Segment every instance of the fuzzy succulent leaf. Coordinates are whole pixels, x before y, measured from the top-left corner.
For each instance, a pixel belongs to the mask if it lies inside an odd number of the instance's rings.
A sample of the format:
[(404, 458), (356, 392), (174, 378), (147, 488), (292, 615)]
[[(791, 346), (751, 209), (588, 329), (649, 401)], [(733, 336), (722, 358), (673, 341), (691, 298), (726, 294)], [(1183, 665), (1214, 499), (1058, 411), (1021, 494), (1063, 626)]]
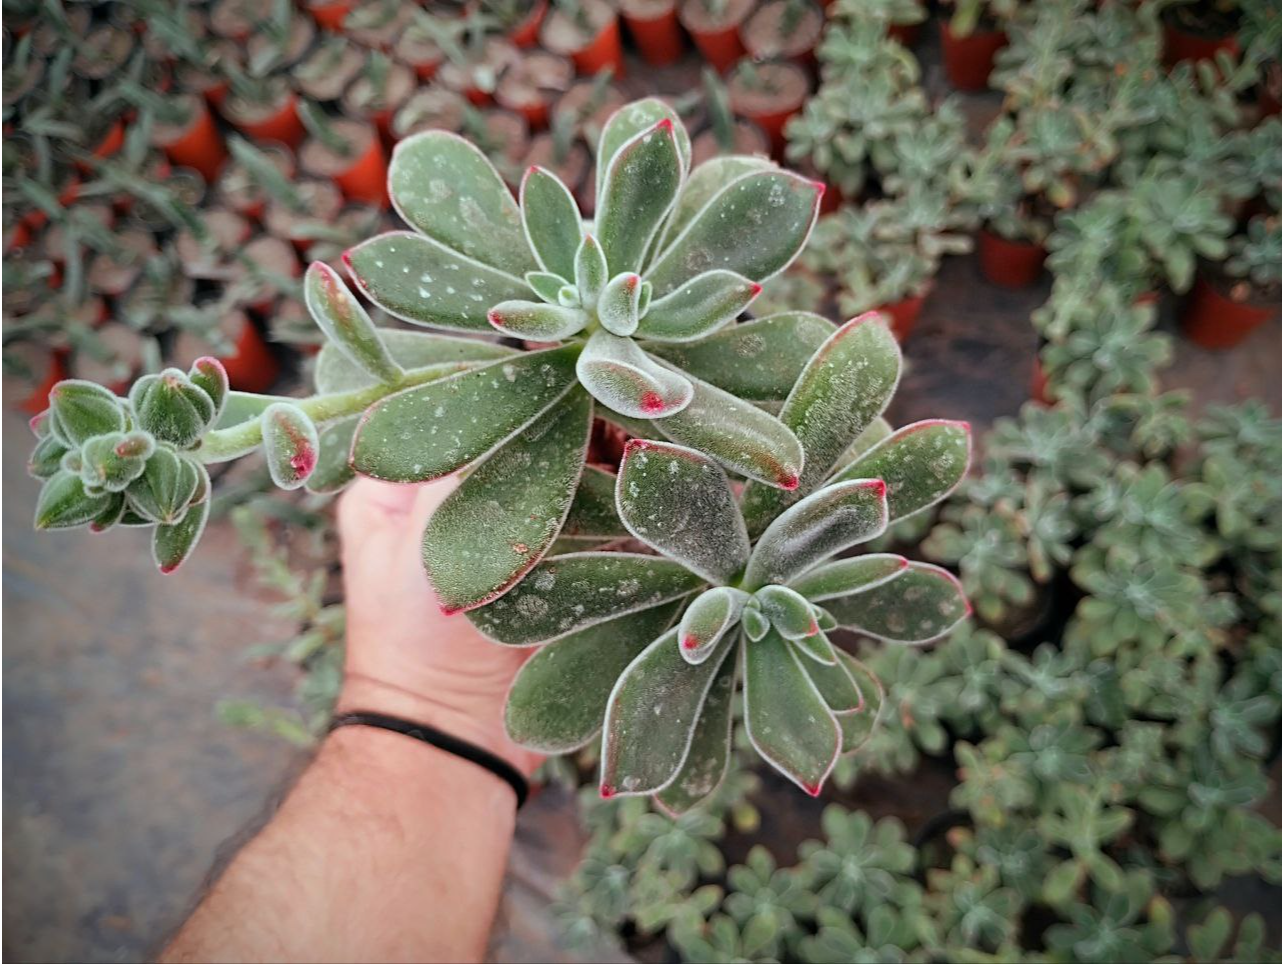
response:
[(110, 492), (121, 492), (144, 471), (147, 460), (155, 450), (155, 442), (152, 436), (146, 432), (136, 431), (128, 433), (116, 432), (95, 437), (85, 442), (80, 451), (81, 461), (80, 475), (86, 486), (94, 486)]
[(560, 294), (564, 287), (568, 287), (566, 279), (559, 275), (546, 272), (528, 272), (524, 277), (527, 283), (541, 300), (549, 304), (557, 305), (561, 304)]
[(813, 227), (819, 207), (820, 193), (815, 183), (786, 171), (771, 170), (747, 174), (732, 182), (710, 200), (680, 234), (659, 255), (644, 277), (655, 286), (656, 296), (664, 296), (694, 276), (715, 268), (727, 269), (759, 283), (783, 270), (800, 253)]
[(561, 539), (582, 539), (605, 540), (628, 536), (629, 532), (620, 519), (615, 506), (616, 475), (587, 464), (566, 519), (559, 534)]
[[(565, 283), (575, 277), (575, 259), (584, 231), (582, 219), (577, 205), (569, 190), (557, 176), (542, 168), (533, 166), (524, 175), (519, 191), (522, 218), (528, 244), (547, 277), (558, 276)], [(556, 289), (550, 286), (556, 302)], [(528, 275), (527, 281), (535, 287)], [(541, 291), (541, 297), (548, 299)]]
[(597, 303), (597, 313), (599, 321), (607, 331), (620, 336), (632, 336), (639, 326), (641, 292), (642, 284), (640, 276), (631, 272), (624, 272), (613, 277), (602, 290)]
[(609, 693), (625, 669), (651, 641), (667, 631), (676, 615), (679, 603), (670, 603), (594, 625), (557, 640), (539, 649), (520, 669), (509, 692), (505, 712), (506, 732), (515, 743), (545, 753), (566, 753), (585, 745), (601, 730)]
[(885, 695), (883, 685), (875, 674), (865, 664), (836, 646), (835, 652), (840, 664), (845, 667), (862, 695), (862, 706), (855, 712), (836, 714), (842, 733), (842, 754), (848, 754), (861, 749), (869, 740), (879, 723), (883, 710)]
[(356, 366), (376, 380), (386, 383), (395, 383), (403, 371), (393, 360), (368, 314), (337, 273), (324, 262), (316, 261), (309, 266), (304, 279), (305, 303), (312, 317), (331, 343)]
[(600, 329), (592, 334), (577, 359), (576, 370), (582, 384), (602, 404), (631, 418), (666, 418), (682, 410), (692, 399), (693, 390), (690, 382), (681, 375), (663, 367), (652, 360), (634, 341)]
[(148, 460), (144, 471), (126, 490), (130, 506), (143, 517), (161, 524), (171, 525), (181, 520), (201, 481), (194, 463), (165, 446), (158, 446)]
[(788, 312), (729, 327), (694, 342), (649, 345), (648, 350), (658, 357), (675, 365), (687, 373), (739, 398), (753, 402), (784, 402), (803, 369), (819, 347), (835, 332), (835, 326), (824, 317), (806, 312)]
[(728, 638), (704, 663), (694, 666), (681, 656), (677, 642), (677, 630), (672, 630), (651, 643), (622, 673), (608, 699), (603, 735), (600, 795), (604, 797), (653, 793), (664, 788), (677, 776), (686, 758), (706, 697), (724, 661), (730, 657), (733, 642)]
[(741, 314), (762, 290), (762, 286), (730, 271), (712, 270), (696, 276), (675, 290), (651, 303), (647, 313), (638, 326), (637, 337), (664, 342), (686, 342), (698, 340), (714, 332)]
[(908, 568), (897, 577), (867, 591), (826, 601), (824, 607), (842, 627), (890, 642), (917, 644), (929, 642), (946, 634), (971, 612), (958, 580), (945, 569), (925, 563), (911, 562)]
[(501, 333), (516, 338), (547, 342), (564, 340), (581, 331), (589, 321), (588, 315), (579, 309), (538, 302), (516, 300), (501, 302), (490, 309), (487, 316), (491, 325)]
[(51, 433), (39, 439), (28, 460), (27, 471), (33, 477), (39, 479), (48, 479), (60, 470), (63, 457), (68, 453), (69, 449), (61, 439)]
[(837, 716), (853, 713), (861, 710), (865, 704), (865, 698), (836, 647), (833, 661), (828, 664), (814, 660), (804, 661), (803, 666), (832, 713)]
[[(114, 493), (108, 495), (108, 502), (106, 506), (89, 524), (91, 531), (98, 532), (105, 531), (117, 524), (121, 523), (128, 509), (128, 504), (124, 493)], [(142, 520), (147, 527), (153, 525), (147, 520)]]
[(751, 591), (773, 583), (784, 585), (843, 550), (877, 537), (886, 529), (888, 521), (886, 486), (878, 479), (848, 481), (825, 487), (782, 513), (765, 531), (756, 544), (745, 573), (744, 587)]
[(609, 167), (619, 150), (627, 143), (643, 132), (656, 127), (663, 119), (671, 122), (684, 174), (690, 166), (691, 148), (689, 135), (678, 113), (668, 104), (658, 98), (652, 97), (638, 100), (622, 106), (609, 117), (603, 127), (598, 146), (595, 185), (596, 195), (601, 198)]
[(705, 661), (715, 649), (718, 643), (727, 631), (739, 623), (740, 616), (749, 595), (740, 590), (724, 586), (717, 586), (706, 591), (693, 600), (683, 614), (679, 627), (678, 639), (683, 658), (695, 665)]
[(315, 468), (318, 460), (319, 440), (316, 427), (312, 421), (298, 406), (285, 402), (277, 402), (267, 408), (261, 417), (264, 450), (269, 470), (274, 483), (280, 488), (290, 490), (302, 486)]
[(684, 183), (670, 218), (661, 236), (660, 248), (667, 247), (696, 217), (707, 204), (729, 184), (745, 174), (775, 169), (776, 165), (768, 159), (762, 157), (733, 155), (713, 158), (696, 167)]
[(571, 504), (583, 470), (592, 422), (592, 402), (583, 391), (573, 391), (549, 417), (537, 420), (479, 464), (434, 513), (423, 532), (423, 561), (444, 612), (449, 614), (482, 606), (505, 593), (539, 562), (555, 539)]
[(477, 147), (457, 135), (441, 130), (431, 130), (402, 139), (394, 149), (388, 172), (389, 193), (395, 209), (407, 223), (434, 240), (470, 258), (519, 277), (535, 266), (523, 232), (521, 215), (513, 196), (490, 161)]
[[(409, 371), (437, 366), (453, 365), (462, 370), (472, 364), (509, 357), (517, 353), (514, 349), (486, 341), (413, 330), (381, 329), (378, 335), (395, 362)], [(328, 394), (349, 391), (371, 386), (377, 383), (377, 379), (355, 364), (333, 344), (327, 343), (318, 353), (314, 381), (317, 393)], [(221, 421), (218, 427), (227, 427)]]
[(307, 491), (317, 494), (330, 494), (342, 490), (357, 476), (349, 461), (352, 441), (361, 416), (353, 416), (328, 423), (318, 431), (317, 465), (304, 483)]
[(536, 419), (565, 395), (574, 383), (575, 348), (566, 347), (518, 355), (389, 396), (365, 411), (353, 442), (352, 464), (359, 473), (387, 481), (420, 482), (443, 477), (483, 456)]
[(684, 176), (684, 166), (678, 145), (674, 120), (665, 117), (649, 129), (641, 131), (618, 148), (608, 162), (599, 188), (595, 221), (595, 232), (612, 272), (636, 271), (642, 268), (645, 254), (676, 198)]
[(49, 393), (51, 432), (69, 448), (77, 447), (94, 436), (126, 429), (126, 416), (119, 399), (107, 389), (94, 383), (80, 380), (65, 380), (57, 383)]
[(59, 470), (46, 480), (40, 491), (35, 512), (34, 527), (39, 530), (75, 527), (89, 523), (102, 513), (113, 500), (109, 494), (94, 495), (87, 492), (79, 475), (67, 470)]
[(893, 554), (873, 553), (851, 558), (838, 560), (815, 568), (792, 582), (792, 587), (812, 602), (817, 602), (868, 590), (892, 579), (903, 572), (910, 564), (904, 557)]
[(749, 541), (727, 477), (717, 463), (697, 450), (667, 443), (633, 438), (626, 445), (617, 479), (616, 504), (620, 518), (633, 535), (715, 584), (726, 584), (741, 571), (750, 555)]
[(742, 611), (742, 623), (747, 636), (751, 641), (756, 642), (764, 637), (772, 626), (768, 618), (758, 607), (752, 596), (750, 601)]
[(702, 451), (734, 471), (772, 486), (791, 488), (796, 486), (803, 467), (803, 453), (799, 442), (792, 432), (775, 417), (723, 390), (695, 379), (689, 379), (693, 389), (692, 399), (682, 411), (652, 424), (671, 441)]
[(374, 237), (348, 250), (343, 257), (354, 280), (369, 299), (393, 316), (411, 323), (459, 331), (488, 332), (492, 330), (487, 319), (487, 311), (498, 302), (525, 299), (530, 290), (521, 279), (466, 256), (429, 238), (409, 232), (389, 232)]
[(833, 481), (861, 478), (880, 478), (886, 483), (890, 520), (900, 520), (928, 508), (947, 496), (958, 486), (967, 472), (971, 455), (971, 433), (969, 423), (943, 420), (924, 420), (901, 428), (847, 466)]
[(655, 795), (656, 803), (673, 818), (690, 810), (711, 795), (724, 779), (731, 756), (733, 705), (737, 657), (730, 653), (724, 660), (706, 696), (705, 702), (692, 735), (687, 755), (680, 770), (670, 784)]
[(841, 471), (893, 434), (893, 429), (886, 419), (879, 416), (864, 429), (857, 437), (840, 458), (838, 462)]
[(901, 352), (882, 317), (873, 312), (856, 317), (837, 329), (808, 362), (780, 412), (780, 420), (797, 435), (806, 457), (799, 487), (794, 493), (774, 491), (755, 485), (747, 486), (742, 508), (752, 535), (762, 531), (786, 506), (812, 491), (830, 475), (837, 460), (874, 419), (884, 411), (896, 388), (901, 371)]
[(211, 424), (217, 423), (222, 414), (230, 393), (230, 379), (225, 367), (218, 359), (210, 356), (202, 356), (193, 363), (188, 374), (190, 381), (209, 396), (214, 406), (214, 413), (211, 419)]
[(771, 764), (812, 796), (817, 796), (840, 753), (841, 735), (839, 726), (816, 687), (808, 676), (794, 647), (774, 631), (769, 631), (762, 639), (742, 646), (746, 730), (756, 750)]
[(212, 501), (208, 498), (191, 506), (181, 520), (173, 524), (156, 526), (153, 532), (152, 549), (154, 560), (162, 574), (172, 573), (192, 554), (204, 531), (210, 512)]
[(204, 390), (198, 387), (179, 369), (171, 368), (156, 374), (146, 375), (136, 381), (131, 388), (129, 398), (140, 428), (161, 440), (186, 449), (195, 443), (214, 420), (216, 412), (214, 402)]
[(591, 234), (585, 234), (576, 252), (574, 278), (576, 291), (582, 306), (594, 306), (609, 277), (609, 266), (600, 244)]
[(759, 609), (769, 619), (775, 630), (784, 638), (792, 641), (818, 635), (819, 627), (811, 605), (806, 599), (793, 590), (781, 585), (766, 585), (753, 594)]
[(489, 605), (469, 611), (466, 616), (486, 637), (505, 645), (528, 646), (555, 640), (580, 630), (626, 614), (661, 605), (705, 587), (703, 581), (680, 564), (653, 556), (610, 552), (582, 552), (545, 558), (518, 586)]

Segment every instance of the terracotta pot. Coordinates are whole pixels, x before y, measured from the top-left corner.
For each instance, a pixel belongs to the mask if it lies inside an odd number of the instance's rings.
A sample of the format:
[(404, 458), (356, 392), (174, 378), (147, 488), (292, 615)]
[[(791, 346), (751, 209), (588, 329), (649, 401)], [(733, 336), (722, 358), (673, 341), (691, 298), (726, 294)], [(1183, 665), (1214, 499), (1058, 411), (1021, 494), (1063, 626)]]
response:
[(788, 35), (784, 34), (787, 17), (793, 15), (792, 6), (796, 5), (799, 0), (768, 0), (740, 25), (741, 41), (749, 56), (756, 60), (791, 59), (807, 67), (814, 62), (813, 51), (820, 39), (825, 20), (820, 8), (810, 5), (802, 6), (797, 21)]
[(207, 183), (214, 183), (228, 156), (218, 129), (204, 100), (194, 95), (184, 95), (181, 100), (188, 108), (190, 114), (185, 124), (155, 124), (152, 134), (153, 143), (164, 151), (167, 157), (175, 164), (196, 170)]
[(297, 111), (297, 98), (293, 91), (283, 87), (269, 103), (248, 103), (235, 96), (231, 96), (224, 102), (223, 115), (246, 136), (259, 141), (276, 141), (293, 148), (302, 141), (306, 133)]
[(768, 137), (772, 154), (781, 158), (785, 144), (784, 127), (787, 121), (802, 108), (809, 91), (809, 81), (806, 72), (796, 64), (785, 62), (755, 63), (752, 68), (756, 78), (756, 83), (749, 83), (738, 68), (728, 79), (728, 95), (733, 112), (757, 124)]
[(621, 14), (642, 58), (653, 66), (664, 66), (674, 63), (682, 57), (685, 45), (674, 0), (621, 0)]
[(1238, 57), (1240, 49), (1239, 41), (1235, 34), (1220, 36), (1207, 36), (1187, 31), (1172, 23), (1166, 18), (1164, 22), (1164, 64), (1171, 67), (1182, 61), (1194, 62), (1213, 61), (1218, 51), (1225, 51), (1234, 58)]
[(1182, 324), (1184, 333), (1191, 341), (1204, 348), (1214, 350), (1229, 349), (1239, 344), (1255, 330), (1279, 312), (1279, 303), (1257, 303), (1246, 300), (1235, 300), (1203, 275), (1198, 277), (1183, 309)]
[(184, 331), (176, 338), (171, 358), (174, 364), (186, 368), (199, 357), (210, 355), (217, 357), (227, 370), (231, 386), (234, 390), (261, 394), (271, 388), (280, 370), (280, 364), (263, 337), (244, 311), (235, 310), (220, 322), (220, 327), (233, 345), (232, 351), (217, 352), (210, 343), (195, 332)]
[(917, 322), (924, 302), (927, 296), (927, 291), (920, 294), (910, 296), (894, 303), (884, 305), (877, 309), (890, 317), (890, 329), (899, 341), (906, 341)]
[(700, 0), (682, 0), (679, 9), (680, 21), (707, 62), (719, 72), (724, 72), (746, 54), (740, 35), (740, 26), (751, 14), (756, 0), (730, 0), (722, 18), (716, 18), (706, 11)]
[(307, 4), (307, 9), (319, 27), (325, 30), (335, 33), (342, 33), (344, 21), (353, 6), (352, 0), (315, 0)]
[(518, 48), (526, 48), (535, 46), (538, 41), (540, 29), (548, 9), (548, 0), (538, 0), (524, 19), (512, 28), (508, 34), (509, 41)]
[(983, 276), (993, 284), (1008, 288), (1023, 288), (1034, 284), (1040, 278), (1046, 253), (1043, 245), (1037, 243), (1013, 241), (1003, 237), (984, 227), (979, 233), (978, 256)]
[(567, 16), (556, 9), (544, 19), (539, 33), (543, 46), (549, 51), (570, 57), (579, 73), (592, 76), (605, 68), (611, 68), (616, 80), (624, 76), (624, 63), (619, 30), (619, 20), (613, 7), (604, 0), (582, 0), (582, 8), (585, 12), (592, 32), (588, 36)]
[(943, 62), (948, 79), (955, 89), (968, 92), (986, 90), (996, 53), (1008, 43), (1005, 32), (976, 30), (965, 36), (956, 36), (950, 28), (948, 21), (943, 20), (940, 25)]
[(914, 47), (918, 42), (922, 33), (922, 23), (888, 24), (888, 36), (894, 40), (909, 48)]
[(383, 147), (374, 129), (360, 122), (341, 119), (332, 122), (332, 129), (353, 149), (347, 154), (341, 154), (315, 139), (309, 140), (299, 151), (299, 165), (305, 173), (318, 177), (331, 178), (347, 198), (381, 207), (387, 207), (387, 161)]

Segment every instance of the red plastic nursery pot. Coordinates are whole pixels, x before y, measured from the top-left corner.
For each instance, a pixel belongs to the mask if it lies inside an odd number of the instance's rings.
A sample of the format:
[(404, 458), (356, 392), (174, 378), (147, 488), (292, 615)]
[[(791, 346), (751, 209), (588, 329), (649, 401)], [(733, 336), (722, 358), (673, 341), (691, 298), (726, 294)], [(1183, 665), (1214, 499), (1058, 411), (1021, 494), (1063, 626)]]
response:
[(276, 141), (291, 147), (297, 147), (304, 137), (305, 131), (297, 111), (297, 98), (293, 91), (283, 85), (274, 91), (268, 100), (261, 102), (251, 102), (234, 95), (227, 97), (222, 108), (225, 118), (247, 136), (257, 141)]
[(37, 377), (32, 390), (19, 404), (22, 410), (33, 416), (45, 410), (49, 404), (49, 394), (56, 383), (68, 377), (66, 349), (56, 349), (43, 359), (36, 362)]
[(1190, 340), (1204, 348), (1214, 350), (1228, 349), (1236, 346), (1279, 311), (1279, 303), (1255, 302), (1246, 298), (1238, 299), (1233, 296), (1235, 292), (1223, 290), (1218, 284), (1203, 276), (1199, 275), (1184, 307), (1182, 318), (1183, 331)]
[(981, 91), (987, 89), (989, 76), (992, 71), (996, 53), (1008, 43), (1007, 35), (1001, 31), (976, 30), (965, 36), (956, 36), (946, 20), (940, 26), (943, 62), (948, 79), (954, 88), (961, 91)]
[(304, 172), (318, 177), (331, 178), (348, 199), (383, 207), (388, 204), (386, 185), (387, 175), (387, 162), (383, 147), (375, 131), (369, 126), (357, 121), (338, 119), (330, 122), (331, 130), (351, 148), (346, 154), (334, 149), (317, 139), (310, 139), (299, 151), (299, 163)]
[(162, 149), (172, 163), (192, 168), (199, 172), (206, 183), (213, 183), (217, 180), (219, 172), (228, 157), (218, 129), (203, 99), (195, 95), (183, 95), (179, 100), (188, 110), (187, 122), (174, 124), (156, 123), (152, 133), (153, 142)]
[(1009, 240), (983, 227), (979, 233), (978, 256), (983, 275), (991, 283), (1002, 287), (1013, 288), (1027, 287), (1035, 283), (1041, 274), (1046, 253), (1042, 244)]
[(552, 52), (570, 57), (579, 73), (587, 75), (595, 74), (605, 68), (612, 68), (616, 80), (624, 76), (624, 62), (620, 38), (619, 21), (614, 8), (604, 0), (580, 0), (580, 9), (584, 19), (582, 25), (561, 10), (554, 9), (544, 20), (540, 30), (540, 38), (544, 47)]
[(307, 4), (307, 9), (320, 28), (336, 33), (342, 33), (344, 21), (353, 6), (352, 0), (314, 0)]
[(780, 158), (785, 144), (784, 128), (787, 121), (802, 108), (809, 92), (809, 82), (806, 72), (796, 64), (785, 62), (747, 63), (748, 69), (736, 69), (728, 79), (728, 95), (733, 112), (756, 123), (768, 137), (773, 155)]
[(363, 73), (356, 78), (343, 94), (341, 104), (344, 113), (349, 117), (367, 119), (375, 124), (386, 143), (392, 143), (395, 139), (392, 133), (392, 122), (396, 112), (409, 98), (416, 88), (416, 77), (409, 67), (399, 64), (390, 64), (381, 89), (376, 90), (371, 75)]
[(186, 368), (199, 357), (210, 355), (217, 357), (227, 371), (232, 389), (240, 391), (258, 393), (266, 392), (277, 378), (280, 366), (265, 340), (244, 311), (236, 310), (221, 320), (219, 327), (233, 346), (231, 351), (216, 352), (211, 344), (195, 332), (184, 331), (177, 337), (174, 349), (174, 363)]
[(496, 88), (495, 100), (502, 108), (521, 114), (526, 120), (531, 130), (538, 131), (547, 126), (552, 103), (571, 86), (574, 78), (574, 67), (568, 59), (543, 51), (533, 51), (523, 55), (505, 70)]
[(820, 39), (824, 23), (824, 16), (820, 8), (799, 0), (768, 0), (740, 25), (741, 41), (749, 56), (757, 60), (788, 58), (809, 67), (814, 61), (813, 51)]
[(509, 31), (508, 36), (511, 43), (520, 48), (532, 47), (538, 42), (540, 29), (548, 9), (548, 0), (538, 0), (524, 19), (517, 24)]
[(876, 309), (890, 317), (890, 327), (894, 335), (900, 342), (908, 338), (918, 319), (928, 291), (919, 294), (910, 296), (896, 302), (884, 305)]
[(740, 35), (740, 25), (750, 16), (756, 0), (729, 0), (721, 12), (713, 12), (704, 0), (682, 0), (679, 9), (680, 21), (707, 62), (720, 72), (724, 72), (746, 54)]
[(1048, 379), (1038, 354), (1033, 360), (1033, 364), (1030, 388), (1030, 392), (1032, 400), (1042, 405), (1049, 406), (1053, 405), (1055, 401), (1048, 392)]
[(889, 37), (907, 47), (914, 47), (918, 42), (922, 32), (923, 23), (904, 23), (902, 24), (890, 24), (888, 28)]
[(675, 0), (622, 0), (620, 6), (621, 14), (643, 59), (653, 66), (667, 66), (681, 58), (684, 50), (684, 40), (678, 18)]
[(1164, 61), (1166, 66), (1173, 66), (1182, 61), (1212, 61), (1219, 51), (1225, 51), (1233, 57), (1239, 56), (1240, 46), (1236, 35), (1209, 36), (1187, 31), (1171, 22), (1166, 18), (1164, 22)]

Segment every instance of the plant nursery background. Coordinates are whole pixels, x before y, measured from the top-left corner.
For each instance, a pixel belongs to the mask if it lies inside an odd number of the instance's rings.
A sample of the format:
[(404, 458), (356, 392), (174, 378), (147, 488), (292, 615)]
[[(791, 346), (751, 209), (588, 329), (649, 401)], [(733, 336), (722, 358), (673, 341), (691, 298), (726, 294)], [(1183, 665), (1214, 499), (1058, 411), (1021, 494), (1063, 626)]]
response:
[[(172, 576), (159, 576), (142, 530), (36, 532), (29, 423), (60, 378), (91, 379), (123, 395), (137, 376), (215, 355), (238, 391), (297, 396), (308, 391), (322, 334), (303, 307), (302, 271), (402, 222), (389, 206), (385, 176), (393, 144), (416, 131), (446, 128), (477, 144), (512, 188), (532, 164), (555, 170), (590, 216), (598, 135), (615, 109), (641, 96), (664, 97), (692, 131), (693, 166), (723, 154), (763, 154), (826, 185), (820, 221), (803, 255), (764, 287), (750, 314), (811, 310), (837, 323), (868, 309), (886, 312), (907, 358), (888, 420), (895, 427), (936, 415), (973, 423), (970, 478), (939, 507), (895, 526), (874, 545), (944, 565), (960, 577), (974, 613), (947, 638), (918, 649), (836, 634), (883, 683), (878, 729), (813, 800), (758, 760), (738, 724), (732, 770), (712, 801), (673, 821), (641, 799), (599, 800), (595, 747), (549, 761), (522, 816), (492, 950), (496, 960), (1088, 961), (1280, 959), (1281, 453), (1281, 8), (1261, 0), (635, 0), (433, 3), (404, 0), (5, 0), (3, 15), (4, 824), (4, 958), (25, 961), (144, 960), (180, 921), (224, 845), (272, 803), (323, 731), (342, 662), (343, 616), (330, 495), (275, 491), (260, 459), (221, 466), (202, 548)], [(595, 433), (601, 467), (615, 471), (619, 439)]]

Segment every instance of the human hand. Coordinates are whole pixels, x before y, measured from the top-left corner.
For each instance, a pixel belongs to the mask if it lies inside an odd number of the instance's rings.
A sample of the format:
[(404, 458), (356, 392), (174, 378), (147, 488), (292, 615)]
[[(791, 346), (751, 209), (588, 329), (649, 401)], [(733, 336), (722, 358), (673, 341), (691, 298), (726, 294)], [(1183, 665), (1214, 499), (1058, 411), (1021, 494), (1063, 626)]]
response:
[(498, 645), (485, 639), (463, 615), (443, 616), (421, 562), (421, 535), (428, 518), (457, 485), (453, 478), (419, 486), (385, 483), (360, 477), (341, 499), (338, 510), (347, 615), (347, 641), (344, 680), (336, 711), (366, 710), (383, 712), (431, 725), (493, 751), (528, 775), (540, 764), (542, 756), (517, 746), (508, 739), (503, 727), (503, 708), (510, 683), (530, 651)]

